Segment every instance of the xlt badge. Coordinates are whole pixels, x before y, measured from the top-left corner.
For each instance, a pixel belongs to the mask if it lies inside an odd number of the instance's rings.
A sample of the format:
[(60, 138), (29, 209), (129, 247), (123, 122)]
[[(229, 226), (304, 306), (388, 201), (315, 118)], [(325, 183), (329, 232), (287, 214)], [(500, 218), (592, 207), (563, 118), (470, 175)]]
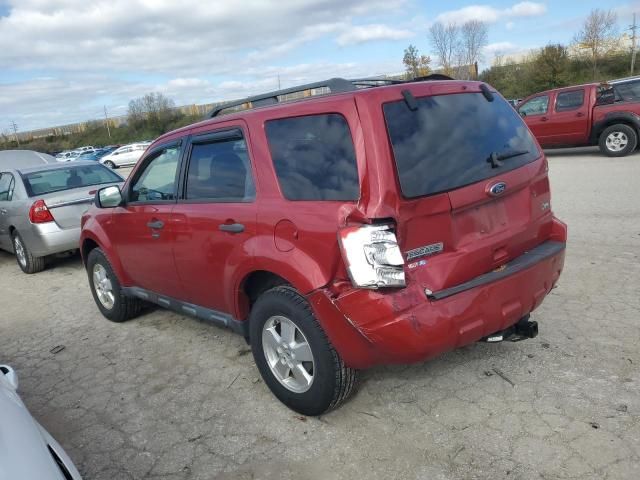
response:
[(441, 252), (443, 249), (443, 242), (437, 243), (421, 247), (406, 252), (407, 261), (424, 256), (432, 255)]

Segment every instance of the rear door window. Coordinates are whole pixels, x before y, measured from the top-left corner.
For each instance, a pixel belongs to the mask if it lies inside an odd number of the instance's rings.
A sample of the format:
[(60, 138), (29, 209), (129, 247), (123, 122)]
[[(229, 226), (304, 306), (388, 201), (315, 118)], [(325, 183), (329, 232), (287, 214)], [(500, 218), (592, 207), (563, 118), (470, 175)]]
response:
[(359, 185), (355, 151), (350, 131), (346, 120), (341, 114), (322, 114), (267, 121), (266, 132), (273, 162), (281, 190), (285, 198), (292, 200), (319, 200), (351, 201), (359, 199)]
[(203, 143), (194, 143), (192, 147), (187, 174), (186, 191), (186, 199), (218, 202), (249, 202), (255, 198), (255, 188), (246, 144), (240, 133), (238, 133), (239, 138), (231, 138)]
[(569, 111), (578, 109), (583, 106), (584, 100), (584, 88), (579, 90), (573, 90), (571, 91), (558, 93), (556, 101), (556, 105), (555, 110), (558, 112)]
[(12, 200), (13, 191), (15, 183), (13, 175), (9, 173), (0, 173), (0, 201), (8, 201)]
[(417, 110), (411, 110), (404, 100), (385, 104), (383, 108), (403, 196), (410, 198), (434, 194), (455, 189), (495, 176), (522, 166), (538, 158), (540, 154), (528, 129), (516, 111), (505, 101), (497, 95), (491, 103), (480, 93), (463, 93), (417, 98)]

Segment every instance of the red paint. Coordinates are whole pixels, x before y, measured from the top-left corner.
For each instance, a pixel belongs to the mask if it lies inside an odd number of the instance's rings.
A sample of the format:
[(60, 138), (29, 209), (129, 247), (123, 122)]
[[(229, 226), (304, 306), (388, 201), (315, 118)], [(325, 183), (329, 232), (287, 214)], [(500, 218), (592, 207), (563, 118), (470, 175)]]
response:
[[(362, 90), (225, 115), (164, 135), (150, 147), (193, 134), (234, 127), (242, 129), (250, 154), (257, 196), (254, 203), (176, 203), (153, 207), (125, 206), (110, 210), (90, 209), (84, 217), (81, 242), (94, 241), (106, 252), (123, 286), (138, 286), (233, 315), (237, 319), (246, 320), (249, 309), (243, 283), (253, 271), (268, 271), (281, 277), (306, 296), (334, 346), (350, 366), (362, 368), (380, 363), (415, 362), (474, 341), (511, 324), (540, 304), (559, 276), (563, 265), (563, 254), (500, 281), (434, 302), (427, 300), (425, 288), (435, 291), (461, 283), (494, 269), (549, 239), (566, 242), (566, 227), (551, 214), (546, 161), (542, 152), (537, 160), (517, 170), (446, 193), (407, 201), (401, 196), (380, 104), (403, 99), (401, 91), (407, 88), (416, 96), (480, 91), (479, 83), (440, 81)], [(270, 119), (329, 112), (343, 115), (349, 126), (355, 147), (362, 196), (358, 202), (288, 201), (281, 196), (263, 126)], [(372, 222), (377, 219), (390, 219), (395, 225), (402, 252), (441, 241), (445, 249), (414, 269), (406, 268), (407, 288), (388, 290), (356, 290), (349, 281), (337, 242), (337, 230), (348, 225)], [(155, 218), (165, 222), (161, 240), (153, 239), (146, 224)], [(243, 223), (247, 229), (239, 235), (218, 231), (220, 223)], [(486, 189), (497, 181), (506, 182), (508, 190), (496, 199), (487, 195)], [(144, 157), (128, 178), (132, 179), (144, 164)]]

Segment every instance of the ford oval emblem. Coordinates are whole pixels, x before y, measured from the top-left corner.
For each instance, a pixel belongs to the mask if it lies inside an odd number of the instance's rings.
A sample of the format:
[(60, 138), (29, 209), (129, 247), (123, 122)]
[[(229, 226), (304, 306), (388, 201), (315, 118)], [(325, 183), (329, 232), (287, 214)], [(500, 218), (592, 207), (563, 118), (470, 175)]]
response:
[(497, 182), (489, 187), (488, 192), (491, 196), (498, 196), (504, 193), (506, 189), (507, 186), (505, 182)]

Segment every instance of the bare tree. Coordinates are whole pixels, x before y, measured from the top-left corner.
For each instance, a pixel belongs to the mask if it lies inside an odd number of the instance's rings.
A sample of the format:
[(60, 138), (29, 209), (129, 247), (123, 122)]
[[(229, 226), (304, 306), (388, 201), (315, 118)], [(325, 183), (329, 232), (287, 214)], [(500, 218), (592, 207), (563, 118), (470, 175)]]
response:
[[(468, 67), (468, 70), (474, 69), (475, 64), (482, 59), (482, 49), (487, 45), (488, 39), (488, 30), (486, 24), (477, 20), (471, 20), (463, 24), (460, 28), (460, 34), (461, 38), (460, 42), (461, 54), (461, 64)], [(468, 78), (472, 76), (470, 71), (468, 71), (469, 77)]]
[(403, 61), (407, 78), (412, 79), (419, 77), (428, 75), (430, 72), (430, 67), (431, 57), (424, 55), (420, 55), (418, 49), (413, 45), (409, 45), (404, 51)]
[(441, 22), (436, 22), (430, 27), (429, 32), (430, 40), (438, 61), (446, 75), (454, 75), (454, 65), (458, 59), (460, 50), (459, 31), (459, 27), (454, 23), (450, 23), (445, 25)]
[(130, 101), (128, 109), (128, 122), (135, 128), (146, 124), (156, 131), (161, 132), (166, 129), (167, 125), (175, 119), (175, 105), (173, 101), (162, 94), (157, 92), (147, 94), (143, 97), (136, 99)]
[(592, 75), (595, 80), (597, 76), (597, 69), (598, 61), (611, 47), (611, 45), (615, 39), (617, 16), (613, 10), (609, 10), (593, 9), (584, 22), (581, 29), (576, 35), (574, 40), (583, 48), (588, 50), (592, 66)]

